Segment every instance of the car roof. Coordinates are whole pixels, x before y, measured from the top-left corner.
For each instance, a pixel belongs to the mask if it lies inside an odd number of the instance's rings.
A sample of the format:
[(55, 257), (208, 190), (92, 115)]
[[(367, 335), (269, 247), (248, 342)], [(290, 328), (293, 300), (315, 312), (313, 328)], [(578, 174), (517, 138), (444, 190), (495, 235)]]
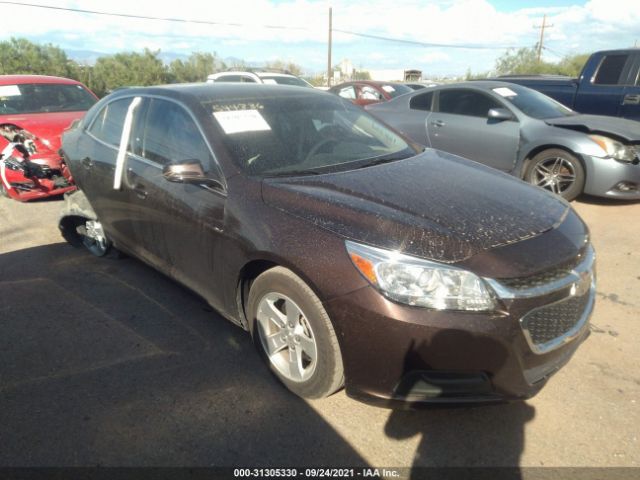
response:
[(209, 75), (209, 77), (217, 76), (216, 77), (227, 75), (254, 75), (259, 77), (268, 76), (292, 77), (296, 77), (295, 75), (287, 73), (281, 72), (262, 71), (244, 70), (231, 70), (229, 71), (219, 72)]
[(158, 95), (179, 100), (200, 102), (205, 101), (231, 99), (254, 100), (269, 98), (282, 98), (297, 95), (324, 95), (334, 98), (334, 96), (326, 92), (314, 89), (302, 89), (297, 86), (274, 84), (268, 84), (232, 82), (224, 83), (205, 83), (175, 84), (146, 87), (134, 87), (113, 92), (108, 98), (141, 95)]
[(33, 84), (37, 83), (42, 84), (65, 84), (80, 85), (81, 83), (75, 80), (56, 76), (34, 75), (0, 75), (0, 85), (29, 84)]

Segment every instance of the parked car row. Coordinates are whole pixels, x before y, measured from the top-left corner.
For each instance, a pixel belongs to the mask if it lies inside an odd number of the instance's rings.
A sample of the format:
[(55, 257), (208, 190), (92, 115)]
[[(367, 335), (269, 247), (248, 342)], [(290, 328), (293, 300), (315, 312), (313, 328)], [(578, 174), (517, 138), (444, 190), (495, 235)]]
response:
[(413, 143), (362, 109), (335, 95), (308, 88), (232, 83), (125, 89), (104, 98), (64, 135), (62, 151), (80, 190), (68, 194), (59, 227), (67, 241), (102, 257), (115, 247), (148, 263), (201, 295), (224, 317), (249, 331), (264, 361), (287, 388), (305, 398), (325, 397), (344, 386), (350, 396), (375, 403), (490, 402), (531, 397), (566, 363), (589, 333), (588, 322), (595, 298), (594, 255), (586, 225), (563, 199), (484, 165)]
[[(288, 389), (304, 398), (321, 398), (343, 387), (354, 398), (385, 405), (451, 402), (489, 402), (527, 398), (537, 393), (589, 335), (588, 321), (595, 301), (594, 253), (586, 226), (566, 201), (583, 192), (619, 198), (638, 198), (638, 123), (624, 120), (581, 115), (527, 87), (498, 81), (471, 82), (412, 90), (408, 85), (379, 82), (354, 82), (334, 87), (331, 93), (283, 84), (253, 72), (257, 78), (245, 81), (220, 75), (203, 84), (121, 89), (95, 103), (95, 97), (73, 112), (57, 158), (77, 190), (67, 192), (59, 226), (64, 239), (101, 257), (117, 249), (138, 258), (198, 293), (224, 317), (248, 331), (265, 363)], [(46, 136), (23, 126), (7, 135), (2, 184), (15, 189), (5, 174), (14, 166), (30, 174), (37, 156), (29, 150)], [(0, 89), (0, 101), (6, 110), (22, 100), (13, 88)]]
[(420, 144), (459, 155), (501, 170), (571, 200), (583, 193), (604, 197), (623, 199), (640, 199), (640, 122), (610, 117), (578, 114), (552, 99), (534, 90), (518, 85), (496, 81), (475, 81), (424, 89), (384, 102), (365, 106), (370, 112)]

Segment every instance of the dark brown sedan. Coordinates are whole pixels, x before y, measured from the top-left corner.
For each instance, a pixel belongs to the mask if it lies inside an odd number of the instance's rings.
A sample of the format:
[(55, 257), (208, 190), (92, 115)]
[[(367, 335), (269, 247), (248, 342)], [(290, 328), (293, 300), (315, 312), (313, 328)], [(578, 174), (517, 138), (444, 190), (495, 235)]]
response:
[(588, 334), (588, 318), (594, 303), (593, 253), (586, 226), (565, 201), (490, 168), (445, 153), (418, 148), (352, 104), (327, 93), (292, 87), (215, 84), (126, 89), (104, 98), (64, 137), (63, 151), (81, 191), (69, 195), (59, 227), (71, 244), (84, 245), (95, 255), (105, 255), (116, 248), (141, 259), (197, 292), (225, 317), (250, 332), (262, 356), (278, 378), (293, 392), (308, 399), (328, 396), (344, 385), (350, 396), (386, 405), (402, 402), (473, 402), (529, 398), (567, 361)]

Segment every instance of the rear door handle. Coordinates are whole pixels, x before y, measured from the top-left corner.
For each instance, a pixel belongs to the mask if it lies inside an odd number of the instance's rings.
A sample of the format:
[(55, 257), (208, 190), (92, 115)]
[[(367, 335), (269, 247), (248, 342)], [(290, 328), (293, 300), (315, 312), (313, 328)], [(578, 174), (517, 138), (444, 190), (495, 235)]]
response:
[(145, 187), (141, 184), (136, 184), (133, 188), (133, 190), (140, 199), (144, 199), (147, 197), (148, 193)]
[(81, 160), (81, 163), (85, 169), (89, 170), (90, 169), (93, 167), (93, 161), (88, 157), (86, 157)]
[(636, 105), (640, 104), (640, 94), (628, 94), (624, 96), (623, 101), (623, 105)]
[(435, 120), (430, 122), (432, 126), (441, 127), (445, 126), (446, 124), (444, 121), (440, 120)]

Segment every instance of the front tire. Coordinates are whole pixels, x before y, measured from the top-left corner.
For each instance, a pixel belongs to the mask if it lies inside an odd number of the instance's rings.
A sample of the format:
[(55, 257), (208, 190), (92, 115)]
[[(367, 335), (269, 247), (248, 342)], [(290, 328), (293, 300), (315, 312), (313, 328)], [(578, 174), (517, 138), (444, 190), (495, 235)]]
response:
[(305, 282), (287, 268), (275, 267), (258, 276), (251, 286), (247, 303), (247, 313), (251, 335), (259, 352), (272, 371), (289, 390), (301, 397), (310, 399), (327, 397), (343, 386), (344, 378), (342, 358), (336, 335), (331, 322), (321, 302)]
[(561, 149), (548, 149), (539, 153), (530, 161), (525, 174), (525, 181), (550, 191), (562, 197), (568, 201), (574, 200), (583, 190), (586, 176), (583, 165), (577, 157), (566, 151)]

